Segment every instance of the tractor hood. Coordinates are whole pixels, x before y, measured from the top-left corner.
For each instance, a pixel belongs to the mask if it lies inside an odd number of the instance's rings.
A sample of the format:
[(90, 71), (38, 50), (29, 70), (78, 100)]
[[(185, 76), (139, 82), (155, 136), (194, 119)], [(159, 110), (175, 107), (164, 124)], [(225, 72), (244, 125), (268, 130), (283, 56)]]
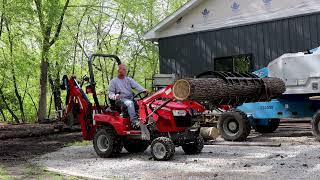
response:
[[(172, 101), (174, 102), (170, 102), (164, 107), (162, 109), (171, 111), (174, 110), (183, 110), (188, 111), (192, 109), (198, 112), (204, 112), (205, 110), (204, 106), (201, 105), (201, 104), (194, 101)], [(155, 108), (159, 106), (165, 102), (164, 100), (157, 100), (151, 104), (152, 108)]]

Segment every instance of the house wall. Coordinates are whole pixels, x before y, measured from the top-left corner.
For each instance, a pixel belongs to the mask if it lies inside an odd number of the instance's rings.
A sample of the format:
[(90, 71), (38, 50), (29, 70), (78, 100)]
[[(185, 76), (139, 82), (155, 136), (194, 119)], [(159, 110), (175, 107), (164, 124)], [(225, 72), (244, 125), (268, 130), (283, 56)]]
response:
[(304, 51), (316, 47), (320, 45), (320, 13), (316, 13), (307, 15), (285, 19), (242, 26), (202, 32), (198, 32), (189, 34), (160, 39), (159, 38), (160, 61), (160, 73), (176, 73), (185, 76), (193, 76), (207, 70), (214, 70), (214, 58), (246, 54), (253, 54), (254, 62), (254, 68), (259, 69), (266, 66), (269, 62), (285, 53)]
[[(313, 13), (320, 12), (320, 0), (204, 0), (194, 8), (174, 19), (175, 21), (153, 32), (146, 33), (146, 39), (155, 39), (196, 32), (207, 30), (215, 30), (223, 28), (249, 24), (297, 16), (308, 13)], [(181, 18), (180, 20), (176, 20), (177, 18)]]

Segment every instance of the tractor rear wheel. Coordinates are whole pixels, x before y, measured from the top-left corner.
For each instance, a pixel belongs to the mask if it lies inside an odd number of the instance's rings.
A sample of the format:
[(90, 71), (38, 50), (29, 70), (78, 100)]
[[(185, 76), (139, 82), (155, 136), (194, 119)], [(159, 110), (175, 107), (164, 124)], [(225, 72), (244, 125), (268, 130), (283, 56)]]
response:
[(241, 111), (237, 110), (233, 110), (224, 113), (220, 116), (218, 124), (218, 128), (223, 138), (228, 141), (242, 141), (246, 140), (247, 136), (250, 134), (251, 128), (250, 122), (246, 114)]
[(175, 146), (173, 142), (170, 138), (164, 137), (159, 137), (155, 139), (154, 139), (151, 144), (151, 153), (154, 159), (155, 160), (160, 161), (164, 161), (172, 159), (175, 153)]
[(278, 129), (280, 123), (280, 119), (270, 119), (269, 122), (270, 123), (266, 126), (258, 126), (260, 125), (255, 126), (255, 131), (261, 133), (272, 133), (277, 129)]
[(127, 140), (125, 141), (124, 142), (124, 148), (130, 153), (138, 153), (143, 152), (148, 148), (149, 144), (149, 142), (148, 141), (136, 140)]
[(188, 144), (182, 145), (182, 149), (184, 150), (185, 154), (191, 155), (193, 154), (197, 154), (201, 153), (202, 150), (204, 146), (204, 141), (202, 136), (200, 134), (196, 139), (194, 143), (190, 144), (192, 143)]
[(318, 111), (314, 116), (311, 122), (312, 124), (313, 135), (315, 136), (318, 141), (320, 141), (320, 111)]
[(101, 129), (95, 134), (93, 141), (93, 144), (95, 151), (97, 154), (99, 156), (103, 158), (107, 158), (111, 156), (114, 152), (115, 144), (115, 137), (114, 133), (111, 130)]

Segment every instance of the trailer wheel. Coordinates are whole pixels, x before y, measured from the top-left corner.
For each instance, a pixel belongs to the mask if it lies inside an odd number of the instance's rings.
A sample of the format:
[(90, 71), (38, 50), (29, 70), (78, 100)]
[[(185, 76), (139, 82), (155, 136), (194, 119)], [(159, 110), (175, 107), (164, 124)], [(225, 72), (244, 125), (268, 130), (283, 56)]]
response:
[(201, 153), (202, 150), (204, 146), (204, 140), (202, 136), (200, 134), (196, 139), (194, 143), (193, 143), (182, 145), (182, 149), (184, 150), (185, 154), (191, 155), (193, 154), (197, 154)]
[(127, 140), (125, 141), (124, 142), (124, 148), (130, 153), (136, 153), (143, 152), (148, 148), (149, 144), (149, 142), (148, 141), (136, 140)]
[(277, 129), (278, 129), (280, 123), (280, 119), (270, 119), (269, 122), (270, 123), (266, 126), (258, 126), (260, 125), (255, 126), (255, 131), (261, 133), (272, 133)]
[(174, 155), (175, 151), (175, 146), (173, 142), (170, 138), (164, 137), (157, 137), (159, 138), (154, 139), (151, 144), (151, 153), (154, 159), (155, 160), (160, 161), (164, 161), (172, 159)]
[(312, 124), (313, 135), (315, 136), (318, 141), (320, 141), (320, 111), (318, 111), (314, 116), (311, 122)]
[(218, 124), (218, 128), (223, 138), (228, 141), (245, 141), (249, 134), (250, 134), (251, 128), (250, 122), (246, 114), (241, 111), (237, 110), (233, 110), (224, 113), (220, 116)]
[(109, 130), (104, 129), (100, 129), (95, 135), (93, 140), (93, 144), (95, 151), (97, 154), (99, 156), (103, 158), (107, 158), (111, 156), (114, 151), (115, 145), (115, 136), (113, 132)]

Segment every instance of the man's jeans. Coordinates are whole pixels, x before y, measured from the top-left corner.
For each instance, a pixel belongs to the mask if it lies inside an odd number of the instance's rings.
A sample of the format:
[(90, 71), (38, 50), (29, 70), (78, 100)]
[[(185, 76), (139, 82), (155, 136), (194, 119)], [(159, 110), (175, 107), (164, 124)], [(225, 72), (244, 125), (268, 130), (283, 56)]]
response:
[(122, 98), (121, 101), (124, 105), (126, 105), (130, 119), (132, 123), (136, 123), (138, 120), (135, 109), (135, 106), (133, 101), (128, 99)]

